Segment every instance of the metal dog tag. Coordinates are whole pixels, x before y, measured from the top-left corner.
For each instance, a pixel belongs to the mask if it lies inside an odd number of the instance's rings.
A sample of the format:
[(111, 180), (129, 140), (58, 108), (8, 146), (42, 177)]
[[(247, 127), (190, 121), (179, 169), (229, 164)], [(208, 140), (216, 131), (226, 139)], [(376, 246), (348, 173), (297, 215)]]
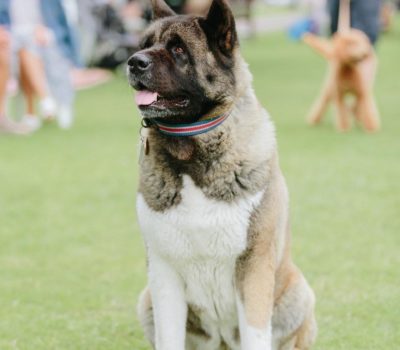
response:
[(143, 161), (145, 156), (147, 156), (149, 153), (149, 144), (148, 139), (146, 136), (142, 136), (141, 134), (141, 140), (139, 158), (139, 164), (142, 164)]

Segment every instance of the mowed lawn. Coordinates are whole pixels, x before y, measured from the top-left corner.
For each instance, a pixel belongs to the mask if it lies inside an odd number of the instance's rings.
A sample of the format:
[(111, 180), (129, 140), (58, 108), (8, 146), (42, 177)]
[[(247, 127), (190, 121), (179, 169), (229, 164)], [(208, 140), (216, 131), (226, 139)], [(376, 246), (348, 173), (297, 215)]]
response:
[[(144, 250), (135, 215), (138, 162), (137, 152), (139, 117), (132, 99), (132, 92), (120, 75), (112, 83), (79, 94), (77, 104), (77, 123), (71, 132), (62, 132), (51, 124), (29, 138), (0, 137), (0, 349), (26, 349), (33, 350), (64, 349), (149, 350), (136, 319), (135, 307), (138, 295), (146, 282)], [(370, 136), (356, 128), (344, 135), (334, 131), (331, 114), (318, 128), (309, 128), (304, 121), (308, 108), (318, 91), (325, 72), (325, 62), (304, 45), (290, 42), (282, 35), (266, 36), (241, 44), (253, 72), (256, 92), (276, 122), (281, 164), (290, 190), (294, 258), (316, 291), (319, 335), (315, 350), (400, 349), (400, 30), (399, 26), (379, 43), (380, 70), (377, 86), (377, 98), (383, 119), (383, 131)]]

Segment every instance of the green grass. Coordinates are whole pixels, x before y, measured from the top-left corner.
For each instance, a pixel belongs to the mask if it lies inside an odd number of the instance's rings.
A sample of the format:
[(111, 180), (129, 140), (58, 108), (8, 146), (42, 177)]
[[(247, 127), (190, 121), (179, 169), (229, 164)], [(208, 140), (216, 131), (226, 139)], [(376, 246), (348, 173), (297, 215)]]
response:
[[(137, 178), (137, 146), (139, 119), (132, 100), (132, 93), (122, 78), (117, 78), (112, 83), (80, 94), (77, 103), (77, 124), (71, 132), (63, 132), (49, 125), (33, 136), (24, 138), (0, 136), (0, 349), (105, 349), (149, 349), (144, 340), (135, 315), (136, 299), (146, 280), (144, 251), (135, 216), (135, 198)], [(318, 298), (317, 310), (320, 332), (316, 349), (324, 350), (383, 349), (398, 349), (400, 345), (400, 114), (400, 31), (398, 26), (396, 31), (384, 38), (379, 45), (380, 72), (377, 84), (377, 97), (383, 118), (383, 131), (374, 135), (368, 135), (357, 129), (345, 134), (335, 132), (329, 117), (318, 129), (305, 126), (304, 117), (319, 88), (325, 69), (325, 63), (305, 46), (287, 41), (282, 35), (267, 36), (243, 44), (242, 48), (254, 74), (257, 94), (276, 121), (281, 163), (290, 189), (294, 257), (315, 290)]]

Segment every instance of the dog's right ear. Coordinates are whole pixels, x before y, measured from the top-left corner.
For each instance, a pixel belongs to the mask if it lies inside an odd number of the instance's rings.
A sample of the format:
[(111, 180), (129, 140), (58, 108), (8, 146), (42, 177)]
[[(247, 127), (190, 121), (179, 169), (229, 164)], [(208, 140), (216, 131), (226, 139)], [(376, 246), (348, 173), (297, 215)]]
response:
[(152, 12), (153, 14), (152, 19), (155, 20), (166, 17), (168, 17), (176, 15), (176, 13), (166, 4), (164, 0), (151, 0), (152, 8)]

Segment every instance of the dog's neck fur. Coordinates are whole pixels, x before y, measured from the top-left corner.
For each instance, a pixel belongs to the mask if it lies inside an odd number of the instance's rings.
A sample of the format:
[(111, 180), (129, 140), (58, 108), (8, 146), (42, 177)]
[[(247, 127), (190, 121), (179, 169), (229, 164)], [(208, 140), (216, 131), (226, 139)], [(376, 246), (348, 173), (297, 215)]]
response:
[(190, 176), (197, 187), (201, 188), (204, 194), (208, 197), (229, 202), (241, 197), (256, 193), (265, 187), (269, 176), (269, 162), (276, 149), (275, 138), (272, 123), (268, 121), (268, 116), (262, 109), (258, 103), (253, 90), (250, 84), (251, 76), (244, 62), (239, 59), (237, 68), (243, 78), (238, 84), (230, 115), (225, 122), (209, 132), (192, 137), (174, 137), (166, 136), (154, 129), (149, 129), (148, 138), (150, 151), (148, 155), (144, 157), (141, 166), (140, 186), (139, 190), (143, 195), (148, 205), (155, 211), (163, 211), (181, 202), (180, 193), (183, 185), (181, 177), (185, 174)]
[[(228, 142), (229, 136), (228, 130), (231, 126), (224, 128), (222, 125), (217, 128), (204, 135), (200, 135), (196, 137), (177, 137), (164, 135), (154, 129), (150, 132), (149, 137), (163, 148), (172, 158), (173, 162), (200, 162), (207, 163), (215, 160), (227, 150), (230, 142)], [(235, 98), (225, 104), (214, 109), (207, 114), (210, 115), (219, 115), (232, 112), (240, 104), (242, 109), (247, 104), (257, 104), (256, 99), (251, 86), (252, 77), (247, 65), (241, 56), (238, 48), (235, 53), (236, 57), (235, 76), (243, 77), (237, 81)], [(223, 124), (232, 124), (229, 116)]]

